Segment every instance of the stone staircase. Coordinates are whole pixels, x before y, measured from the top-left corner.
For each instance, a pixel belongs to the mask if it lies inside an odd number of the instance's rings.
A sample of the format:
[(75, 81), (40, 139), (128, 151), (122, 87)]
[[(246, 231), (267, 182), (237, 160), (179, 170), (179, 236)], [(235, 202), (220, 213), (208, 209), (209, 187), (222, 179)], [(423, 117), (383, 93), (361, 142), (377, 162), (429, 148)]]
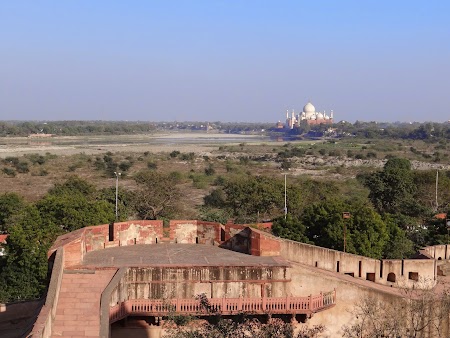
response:
[(99, 337), (100, 327), (100, 302), (101, 294), (116, 272), (116, 270), (65, 270), (62, 279), (56, 311), (56, 315), (52, 327), (52, 337)]

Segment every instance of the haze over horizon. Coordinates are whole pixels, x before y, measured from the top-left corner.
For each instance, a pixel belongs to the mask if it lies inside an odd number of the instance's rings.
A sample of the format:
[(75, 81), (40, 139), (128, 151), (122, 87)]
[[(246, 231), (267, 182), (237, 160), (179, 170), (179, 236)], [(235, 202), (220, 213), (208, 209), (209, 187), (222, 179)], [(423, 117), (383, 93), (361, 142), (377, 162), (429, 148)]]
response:
[(319, 111), (334, 109), (335, 120), (443, 122), (450, 119), (450, 19), (450, 1), (355, 1), (256, 1), (81, 1), (3, 1), (0, 8), (0, 120), (81, 120), (210, 121), (275, 122), (284, 118), (286, 109), (299, 111), (309, 99)]

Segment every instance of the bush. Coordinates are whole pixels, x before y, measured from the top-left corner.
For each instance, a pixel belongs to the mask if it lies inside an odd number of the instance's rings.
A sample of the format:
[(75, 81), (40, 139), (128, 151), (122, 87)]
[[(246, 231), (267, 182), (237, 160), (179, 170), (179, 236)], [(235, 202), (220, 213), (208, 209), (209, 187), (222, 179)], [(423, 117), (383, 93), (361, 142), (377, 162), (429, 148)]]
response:
[(174, 171), (169, 173), (169, 177), (174, 180), (175, 183), (177, 183), (181, 182), (183, 178), (183, 174), (177, 171)]
[(132, 163), (128, 161), (124, 161), (120, 163), (119, 166), (118, 166), (121, 171), (124, 172), (128, 171), (131, 168), (132, 164)]
[(338, 149), (334, 149), (329, 151), (329, 156), (333, 156), (337, 157), (341, 156), (341, 151)]
[(173, 151), (168, 155), (172, 158), (174, 158), (178, 157), (179, 154), (180, 156), (180, 151), (175, 150)]
[(96, 157), (94, 164), (95, 169), (98, 170), (104, 170), (105, 168), (105, 164), (103, 160), (99, 157)]
[(69, 172), (73, 172), (78, 168), (78, 164), (73, 164), (69, 166), (68, 169)]
[(225, 183), (226, 182), (224, 177), (223, 176), (219, 176), (214, 180), (213, 185), (218, 186), (223, 186)]
[(287, 161), (283, 161), (281, 164), (280, 168), (284, 170), (288, 170), (292, 167), (292, 163)]
[(226, 169), (227, 173), (233, 172), (236, 171), (236, 167), (231, 163), (230, 162), (226, 163)]
[(3, 161), (3, 163), (8, 164), (13, 164), (11, 165), (16, 166), (19, 162), (19, 161), (18, 157), (6, 157)]
[(153, 162), (154, 161), (149, 161), (147, 164), (147, 168), (152, 170), (156, 170), (157, 168), (157, 163)]
[(239, 158), (240, 164), (244, 165), (248, 165), (250, 161), (249, 157), (247, 156), (242, 156)]
[(206, 175), (191, 173), (189, 176), (189, 178), (191, 178), (193, 182), (193, 186), (198, 189), (206, 189), (208, 185), (208, 180)]
[(10, 168), (4, 168), (3, 167), (2, 172), (8, 176), (13, 177), (17, 176), (16, 175), (16, 171), (14, 169)]
[(37, 154), (29, 154), (25, 156), (30, 160), (33, 165), (37, 164), (41, 165), (45, 163), (46, 162), (46, 158), (44, 156)]
[(181, 154), (180, 159), (184, 161), (190, 161), (194, 160), (195, 156), (195, 153), (193, 152), (189, 152), (191, 153), (185, 153)]
[(22, 173), (28, 173), (29, 171), (28, 162), (22, 161), (15, 166), (17, 171), (17, 172)]
[(208, 167), (204, 169), (205, 175), (209, 176), (213, 176), (215, 174), (215, 170), (212, 165), (209, 165)]

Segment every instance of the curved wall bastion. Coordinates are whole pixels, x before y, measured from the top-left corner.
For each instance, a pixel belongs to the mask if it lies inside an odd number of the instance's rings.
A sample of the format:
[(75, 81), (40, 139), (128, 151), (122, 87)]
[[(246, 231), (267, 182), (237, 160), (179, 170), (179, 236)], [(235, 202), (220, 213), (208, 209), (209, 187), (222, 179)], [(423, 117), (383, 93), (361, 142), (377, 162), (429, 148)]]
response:
[(378, 260), (279, 238), (269, 234), (271, 224), (224, 224), (194, 220), (173, 220), (165, 227), (163, 221), (135, 220), (87, 227), (58, 237), (48, 254), (51, 270), (51, 279), (46, 300), (30, 336), (35, 337), (70, 336), (77, 332), (77, 336), (115, 337), (118, 329), (128, 325), (135, 318), (153, 318), (147, 321), (155, 325), (161, 324), (169, 313), (208, 316), (198, 299), (199, 295), (206, 298), (216, 312), (231, 316), (243, 313), (258, 315), (277, 315), (290, 319), (295, 325), (322, 324), (327, 328), (327, 337), (340, 337), (342, 326), (352, 320), (351, 310), (363, 297), (374, 297), (383, 302), (391, 303), (400, 301), (404, 288), (429, 288), (436, 284), (439, 270), (437, 254), (445, 253), (441, 260), (448, 259), (449, 253), (439, 246), (422, 249), (415, 259), (393, 260)]

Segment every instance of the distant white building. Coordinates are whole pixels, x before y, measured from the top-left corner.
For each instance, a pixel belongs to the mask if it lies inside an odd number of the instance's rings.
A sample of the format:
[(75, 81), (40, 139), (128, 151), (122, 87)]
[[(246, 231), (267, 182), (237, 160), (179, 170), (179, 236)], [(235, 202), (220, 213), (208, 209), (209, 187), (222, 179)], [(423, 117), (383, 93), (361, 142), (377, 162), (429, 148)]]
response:
[(329, 124), (333, 124), (333, 111), (332, 109), (330, 115), (327, 115), (325, 111), (321, 112), (317, 112), (314, 106), (310, 101), (303, 108), (302, 112), (296, 115), (293, 109), (291, 113), (287, 110), (286, 113), (286, 118), (285, 125), (281, 124), (281, 122), (278, 123), (278, 128), (283, 128), (292, 129), (299, 126), (301, 122), (305, 121), (308, 125)]

